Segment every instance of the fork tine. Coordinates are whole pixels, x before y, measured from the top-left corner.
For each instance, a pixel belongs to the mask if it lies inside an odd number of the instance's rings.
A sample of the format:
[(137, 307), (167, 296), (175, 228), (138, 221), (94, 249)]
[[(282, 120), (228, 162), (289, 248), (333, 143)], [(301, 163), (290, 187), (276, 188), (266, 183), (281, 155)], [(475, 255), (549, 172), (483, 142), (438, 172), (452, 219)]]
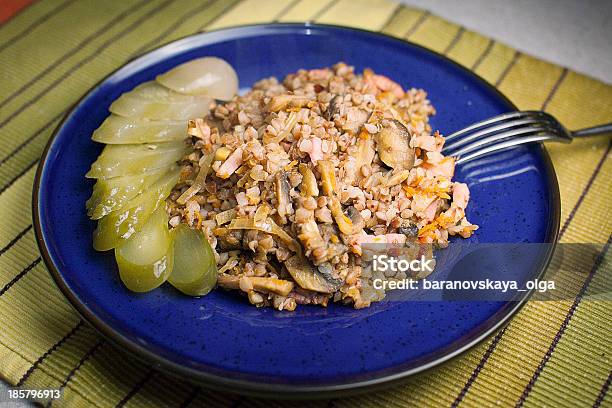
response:
[(536, 123), (542, 123), (542, 119), (533, 117), (527, 117), (519, 119), (504, 122), (504, 121), (497, 125), (486, 127), (473, 133), (459, 139), (451, 140), (451, 143), (446, 143), (447, 139), (446, 137), (443, 152), (452, 150), (464, 145), (473, 140), (493, 134), (506, 129), (516, 127), (520, 125), (526, 125)]
[(514, 138), (518, 140), (522, 140), (527, 139), (523, 136), (535, 133), (540, 133), (544, 132), (549, 135), (546, 139), (559, 138), (556, 129), (544, 125), (540, 126), (534, 126), (519, 128), (500, 133), (474, 141), (455, 151), (447, 154), (460, 157), (464, 155), (492, 144), (497, 144), (505, 139)]
[(445, 137), (445, 141), (450, 141), (480, 128), (486, 126), (511, 119), (514, 119), (528, 117), (544, 117), (543, 112), (537, 111), (514, 111), (516, 112), (505, 113), (474, 124), (463, 129), (457, 132), (451, 134)]
[(465, 155), (458, 158), (455, 162), (457, 164), (461, 164), (474, 159), (478, 157), (511, 147), (527, 143), (534, 142), (549, 140), (553, 138), (550, 134), (540, 134), (536, 135), (511, 139), (501, 143), (492, 145), (476, 151), (470, 154)]

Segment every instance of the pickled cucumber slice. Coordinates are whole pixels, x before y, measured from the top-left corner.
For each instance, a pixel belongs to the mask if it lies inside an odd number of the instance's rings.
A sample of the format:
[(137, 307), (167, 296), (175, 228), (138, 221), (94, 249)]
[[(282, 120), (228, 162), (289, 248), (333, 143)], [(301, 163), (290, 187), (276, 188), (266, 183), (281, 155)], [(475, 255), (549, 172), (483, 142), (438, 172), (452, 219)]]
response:
[(113, 211), (118, 211), (127, 203), (158, 180), (167, 172), (166, 168), (143, 174), (119, 177), (104, 180), (99, 178), (94, 186), (92, 195), (86, 203), (86, 207), (88, 211), (88, 216), (92, 219), (99, 219)]
[(151, 81), (142, 84), (135, 88), (131, 91), (123, 94), (111, 104), (109, 110), (113, 113), (120, 116), (134, 118), (146, 118), (156, 120), (186, 120), (196, 118), (203, 117), (208, 113), (211, 98), (204, 96), (185, 95), (171, 90), (155, 82)]
[(122, 144), (153, 143), (158, 142), (181, 141), (187, 138), (187, 120), (175, 120), (155, 121), (146, 119), (132, 118), (127, 118), (116, 115), (110, 115), (92, 135), (92, 140), (102, 143), (111, 144)]
[(115, 250), (115, 256), (121, 279), (128, 289), (137, 292), (147, 292), (161, 285), (171, 273), (173, 268), (173, 254), (174, 250), (170, 233), (168, 229), (168, 217), (164, 207), (160, 206), (148, 219), (140, 231), (136, 233)]
[(216, 99), (229, 100), (238, 92), (238, 78), (236, 73), (232, 66), (222, 59), (214, 57), (205, 57), (191, 60), (176, 67), (156, 77), (156, 81), (168, 88), (181, 93), (195, 95), (206, 95)]
[(168, 172), (141, 194), (137, 196), (124, 205), (121, 210), (112, 212), (99, 220), (96, 230), (94, 231), (93, 244), (95, 250), (102, 251), (109, 250), (122, 244), (136, 232), (139, 231), (150, 216), (157, 208), (165, 206), (165, 200), (168, 196), (178, 180), (180, 172), (178, 168)]
[(174, 252), (174, 265), (172, 274), (168, 277), (168, 282), (183, 293), (193, 296), (203, 296), (210, 292), (215, 286), (217, 281), (217, 270), (215, 258), (211, 247), (208, 241), (200, 230), (196, 230), (191, 228), (185, 224), (182, 223), (173, 230)]
[(183, 156), (187, 152), (187, 148), (185, 144), (181, 142), (168, 142), (164, 143), (135, 145), (108, 145), (92, 165), (90, 171), (86, 174), (86, 178), (106, 179), (121, 176), (141, 174), (164, 168), (169, 168)]

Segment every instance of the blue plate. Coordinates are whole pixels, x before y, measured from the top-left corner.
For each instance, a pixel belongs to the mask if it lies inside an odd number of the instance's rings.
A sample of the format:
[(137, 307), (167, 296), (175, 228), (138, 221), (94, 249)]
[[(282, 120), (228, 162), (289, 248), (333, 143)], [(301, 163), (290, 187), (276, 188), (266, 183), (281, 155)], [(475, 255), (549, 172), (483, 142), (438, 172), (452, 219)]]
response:
[[(322, 396), (343, 394), (398, 380), (442, 362), (466, 350), (500, 327), (520, 306), (522, 302), (498, 301), (462, 301), (382, 302), (361, 310), (334, 304), (327, 308), (302, 306), (292, 313), (254, 308), (241, 297), (218, 290), (201, 299), (182, 296), (168, 285), (147, 294), (130, 293), (120, 282), (112, 253), (97, 253), (92, 248), (92, 233), (96, 224), (87, 219), (84, 207), (93, 183), (83, 177), (103, 147), (90, 139), (93, 130), (103, 122), (111, 102), (124, 92), (189, 59), (210, 55), (224, 58), (237, 70), (241, 87), (247, 87), (263, 77), (282, 77), (301, 68), (325, 67), (343, 60), (360, 70), (368, 66), (408, 87), (425, 88), (438, 113), (432, 120), (432, 127), (446, 133), (499, 113), (516, 110), (508, 100), (480, 78), (446, 58), (418, 46), (382, 35), (348, 28), (305, 24), (275, 24), (233, 28), (187, 37), (148, 53), (122, 67), (88, 92), (63, 121), (46, 148), (36, 178), (33, 207), (37, 239), (46, 264), (64, 294), (88, 322), (113, 341), (153, 365), (195, 381), (231, 391), (282, 396)], [(559, 196), (556, 178), (548, 155), (541, 145), (530, 145), (457, 168), (456, 179), (470, 184), (472, 196), (467, 218), (481, 227), (469, 242), (555, 242), (559, 224)], [(527, 272), (530, 276), (539, 277), (549, 260), (549, 252), (532, 260)]]

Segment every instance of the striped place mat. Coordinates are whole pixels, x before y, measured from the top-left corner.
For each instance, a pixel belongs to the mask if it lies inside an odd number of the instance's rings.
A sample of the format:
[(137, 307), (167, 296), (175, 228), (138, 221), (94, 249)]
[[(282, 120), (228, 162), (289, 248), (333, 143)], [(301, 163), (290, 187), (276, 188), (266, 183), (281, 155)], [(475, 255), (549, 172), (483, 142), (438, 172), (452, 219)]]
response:
[[(521, 109), (544, 109), (559, 118), (568, 128), (579, 128), (612, 121), (612, 86), (540, 60), (425, 12), (385, 0), (122, 0), (38, 0), (0, 25), (0, 212), (4, 220), (0, 226), (0, 374), (8, 383), (26, 388), (61, 388), (65, 396), (51, 405), (85, 407), (126, 406), (137, 407), (284, 406), (288, 404), (203, 390), (148, 368), (106, 342), (76, 314), (53, 283), (42, 262), (35, 243), (29, 204), (37, 161), (54, 128), (70, 106), (95, 83), (133, 57), (162, 44), (190, 34), (235, 25), (270, 22), (316, 21), (379, 31), (411, 41), (444, 54), (472, 70), (500, 89)], [(612, 166), (609, 141), (604, 138), (577, 140), (571, 145), (547, 145), (559, 178), (562, 202), (561, 241), (606, 243), (600, 256), (594, 260), (588, 278), (573, 276), (580, 295), (575, 300), (528, 303), (505, 328), (458, 358), (410, 379), (402, 386), (350, 398), (300, 403), (312, 407), (447, 406), (612, 406), (612, 396), (607, 393), (611, 379), (611, 342), (612, 302), (581, 300), (603, 277), (602, 270), (610, 265), (606, 256), (612, 229), (610, 202)], [(12, 0), (0, 5), (2, 19), (9, 19), (8, 3), (25, 6), (29, 1)]]

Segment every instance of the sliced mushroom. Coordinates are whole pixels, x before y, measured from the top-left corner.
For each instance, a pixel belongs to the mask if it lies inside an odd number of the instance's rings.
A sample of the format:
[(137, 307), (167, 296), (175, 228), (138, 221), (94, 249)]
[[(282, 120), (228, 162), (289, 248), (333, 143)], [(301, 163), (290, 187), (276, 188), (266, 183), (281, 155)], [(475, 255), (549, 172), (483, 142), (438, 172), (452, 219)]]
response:
[(269, 111), (274, 112), (278, 112), (290, 108), (301, 108), (307, 105), (311, 100), (306, 97), (298, 95), (292, 95), (287, 94), (283, 95), (279, 95), (272, 97), (267, 107)]
[(311, 252), (319, 248), (325, 249), (327, 245), (323, 239), (321, 235), (317, 225), (314, 219), (310, 219), (303, 223), (298, 224), (299, 231), (298, 238), (306, 250)]
[(282, 296), (287, 296), (292, 290), (294, 286), (292, 282), (285, 280), (268, 277), (248, 277), (252, 284), (255, 290), (270, 293), (274, 293), (278, 294)]
[[(260, 292), (269, 293), (274, 293), (282, 296), (286, 296), (293, 290), (294, 284), (290, 281), (268, 277), (257, 277), (237, 276), (225, 274), (218, 274), (218, 285), (224, 288), (237, 290), (238, 289), (251, 288)], [(249, 290), (244, 292), (249, 293)]]
[(213, 234), (217, 237), (219, 244), (220, 248), (225, 249), (236, 249), (241, 247), (242, 233), (241, 231), (231, 230), (230, 229), (223, 227), (213, 229)]
[(383, 127), (377, 135), (377, 150), (380, 159), (383, 163), (392, 168), (397, 170), (410, 169), (413, 167), (415, 159), (415, 153), (414, 149), (410, 147), (410, 140), (411, 136), (408, 130), (402, 123), (397, 120), (389, 120), (387, 126)]
[(305, 163), (300, 163), (298, 168), (303, 177), (300, 186), (301, 191), (304, 195), (308, 196), (317, 197), (319, 194), (319, 190), (317, 185), (317, 181), (315, 176), (311, 169)]
[(340, 113), (341, 106), (342, 100), (343, 102), (343, 97), (339, 95), (336, 95), (330, 100), (329, 105), (325, 113), (325, 117), (326, 119), (331, 121), (333, 120), (335, 115)]
[(367, 137), (360, 137), (357, 142), (357, 166), (360, 168), (365, 165), (371, 165), (375, 155), (374, 140), (368, 133)]
[(327, 160), (319, 160), (317, 163), (318, 169), (321, 175), (322, 188), (325, 195), (330, 196), (336, 193), (337, 188), (337, 184), (335, 176), (335, 171), (334, 166), (332, 162)]
[(353, 230), (358, 232), (365, 227), (365, 222), (361, 216), (360, 212), (354, 207), (352, 206), (347, 209), (347, 214), (349, 218), (352, 222)]
[[(352, 235), (358, 233), (361, 228), (356, 227), (353, 223), (352, 219), (345, 215), (342, 209), (340, 202), (335, 195), (329, 198), (328, 203), (329, 208), (336, 223), (339, 229), (343, 234), (348, 235)], [(361, 217), (358, 218), (361, 219)]]
[(320, 268), (316, 268), (312, 265), (303, 257), (296, 255), (284, 261), (285, 266), (292, 277), (301, 288), (322, 293), (332, 293), (337, 291), (344, 282), (340, 279), (333, 277), (331, 268), (327, 267)]
[(279, 216), (284, 217), (290, 213), (291, 200), (289, 194), (291, 187), (288, 178), (287, 173), (283, 171), (278, 171), (275, 176), (275, 191), (278, 204), (278, 208), (277, 206)]

